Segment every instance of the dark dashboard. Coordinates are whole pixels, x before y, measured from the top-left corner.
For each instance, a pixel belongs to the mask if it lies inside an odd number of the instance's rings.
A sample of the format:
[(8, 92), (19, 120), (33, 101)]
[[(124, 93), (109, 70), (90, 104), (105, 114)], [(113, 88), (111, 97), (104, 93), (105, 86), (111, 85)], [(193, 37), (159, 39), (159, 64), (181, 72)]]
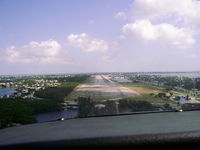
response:
[(200, 141), (200, 118), (199, 120), (200, 111), (189, 111), (185, 112), (178, 112), (158, 113), (148, 114), (126, 115), (119, 116), (99, 117), (76, 119), (43, 123), (40, 123), (22, 126), (8, 128), (0, 130), (0, 149), (36, 149), (40, 148), (45, 149), (64, 149), (78, 147), (85, 147), (90, 148), (99, 147), (117, 147), (115, 148), (124, 147), (130, 148), (152, 147), (156, 147), (169, 148), (177, 146), (180, 147), (189, 147), (199, 145)]

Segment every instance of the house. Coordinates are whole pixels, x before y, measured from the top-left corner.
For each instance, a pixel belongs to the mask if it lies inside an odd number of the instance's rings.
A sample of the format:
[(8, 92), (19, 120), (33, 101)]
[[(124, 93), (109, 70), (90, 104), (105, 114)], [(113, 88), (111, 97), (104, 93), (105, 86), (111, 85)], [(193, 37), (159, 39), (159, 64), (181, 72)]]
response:
[(191, 99), (192, 98), (189, 98), (188, 94), (187, 96), (181, 95), (179, 95), (175, 97), (174, 100), (181, 101), (187, 101)]
[(95, 108), (100, 109), (105, 108), (105, 105), (103, 104), (97, 104), (96, 103)]
[(24, 94), (28, 93), (29, 92), (28, 89), (23, 89), (22, 92)]
[(174, 110), (182, 110), (181, 106), (176, 104), (169, 104), (170, 107)]

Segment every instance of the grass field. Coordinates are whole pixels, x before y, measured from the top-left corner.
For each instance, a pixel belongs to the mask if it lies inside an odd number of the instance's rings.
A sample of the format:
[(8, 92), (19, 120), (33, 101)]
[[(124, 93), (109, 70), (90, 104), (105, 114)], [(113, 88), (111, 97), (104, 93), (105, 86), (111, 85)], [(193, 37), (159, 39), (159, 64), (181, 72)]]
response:
[(140, 83), (121, 83), (122, 85), (135, 91), (143, 95), (144, 94), (152, 94), (150, 93), (156, 94), (161, 93), (164, 88), (153, 86), (148, 84)]
[(159, 93), (162, 93), (165, 88), (161, 87), (154, 86), (149, 84), (141, 83), (120, 83), (124, 86), (139, 93), (142, 96), (138, 97), (130, 98), (130, 100), (135, 100), (139, 101), (140, 100), (147, 101), (153, 103), (165, 104), (166, 103), (175, 103), (174, 101), (170, 100), (168, 100), (155, 96), (156, 95)]
[(156, 104), (160, 104), (173, 103), (173, 101), (169, 100), (165, 100), (159, 97), (153, 96), (149, 94), (144, 94), (139, 97), (129, 98), (128, 99), (128, 100), (143, 101), (145, 101)]

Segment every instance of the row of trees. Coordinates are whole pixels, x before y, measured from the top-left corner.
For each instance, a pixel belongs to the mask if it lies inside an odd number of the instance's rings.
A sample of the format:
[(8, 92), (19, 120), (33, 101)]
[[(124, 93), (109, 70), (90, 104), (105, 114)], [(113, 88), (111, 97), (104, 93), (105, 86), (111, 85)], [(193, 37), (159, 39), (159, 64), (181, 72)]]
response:
[(34, 96), (41, 98), (55, 100), (59, 101), (63, 101), (66, 96), (73, 91), (74, 88), (80, 83), (84, 81), (88, 78), (88, 75), (74, 75), (76, 76), (72, 76), (60, 78), (56, 79), (63, 84), (59, 85), (61, 86), (55, 87), (48, 87), (43, 90), (36, 91)]
[(79, 83), (84, 81), (91, 75), (83, 74), (76, 74), (78, 75), (74, 75), (66, 77), (58, 77), (60, 78), (54, 77), (47, 77), (44, 79), (48, 79), (52, 80), (53, 79), (58, 80), (58, 82), (62, 82), (60, 83), (65, 82), (79, 82)]
[(146, 82), (155, 83), (159, 85), (163, 85), (171, 87), (178, 87), (188, 89), (186, 90), (196, 89), (200, 90), (200, 78), (190, 78), (186, 77), (170, 76), (166, 76), (166, 77), (158, 75), (133, 75), (135, 76), (130, 76), (130, 79), (134, 82)]
[(60, 102), (64, 100), (64, 97), (68, 95), (69, 93), (73, 91), (74, 87), (49, 87), (43, 90), (40, 90), (35, 92), (34, 96), (45, 99), (53, 100), (57, 101), (61, 101)]
[(36, 121), (33, 115), (34, 113), (34, 111), (32, 107), (31, 108), (29, 104), (28, 106), (26, 101), (25, 103), (25, 100), (19, 99), (1, 99), (0, 102), (0, 128), (3, 128), (13, 126), (19, 124), (24, 124), (35, 123)]
[(50, 112), (58, 111), (62, 109), (63, 108), (63, 104), (55, 101), (49, 100), (35, 100), (16, 98), (6, 98), (0, 100), (0, 128), (3, 128), (17, 125), (33, 123), (37, 122), (34, 117), (35, 114)]
[[(92, 101), (89, 97), (79, 97), (78, 101), (79, 105), (79, 117), (87, 117), (91, 115), (95, 116), (96, 115), (109, 115), (117, 113), (121, 113), (127, 110), (130, 112), (147, 111), (152, 111), (157, 109), (149, 102), (144, 100), (120, 99), (117, 103), (114, 101), (108, 100), (104, 102), (96, 102)], [(99, 108), (95, 108), (96, 103), (97, 104), (101, 104), (105, 106), (106, 107)]]
[(132, 111), (132, 112), (145, 111), (151, 111), (156, 109), (154, 107), (150, 102), (146, 101), (141, 101), (133, 100), (123, 99), (119, 101), (119, 111), (122, 111), (128, 109)]

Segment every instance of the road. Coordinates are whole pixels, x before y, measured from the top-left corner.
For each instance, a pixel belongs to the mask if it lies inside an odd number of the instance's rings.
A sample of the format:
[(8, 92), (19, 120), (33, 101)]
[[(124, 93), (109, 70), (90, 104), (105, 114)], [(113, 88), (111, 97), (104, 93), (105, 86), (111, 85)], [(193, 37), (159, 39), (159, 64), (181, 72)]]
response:
[(90, 77), (90, 78), (86, 83), (82, 84), (75, 88), (76, 89), (72, 92), (68, 98), (70, 100), (72, 100), (78, 98), (79, 96), (83, 96), (92, 98), (94, 100), (117, 100), (123, 98), (140, 96), (140, 94), (132, 90), (125, 87), (118, 83), (111, 80), (110, 79), (108, 76), (104, 75), (94, 75)]

